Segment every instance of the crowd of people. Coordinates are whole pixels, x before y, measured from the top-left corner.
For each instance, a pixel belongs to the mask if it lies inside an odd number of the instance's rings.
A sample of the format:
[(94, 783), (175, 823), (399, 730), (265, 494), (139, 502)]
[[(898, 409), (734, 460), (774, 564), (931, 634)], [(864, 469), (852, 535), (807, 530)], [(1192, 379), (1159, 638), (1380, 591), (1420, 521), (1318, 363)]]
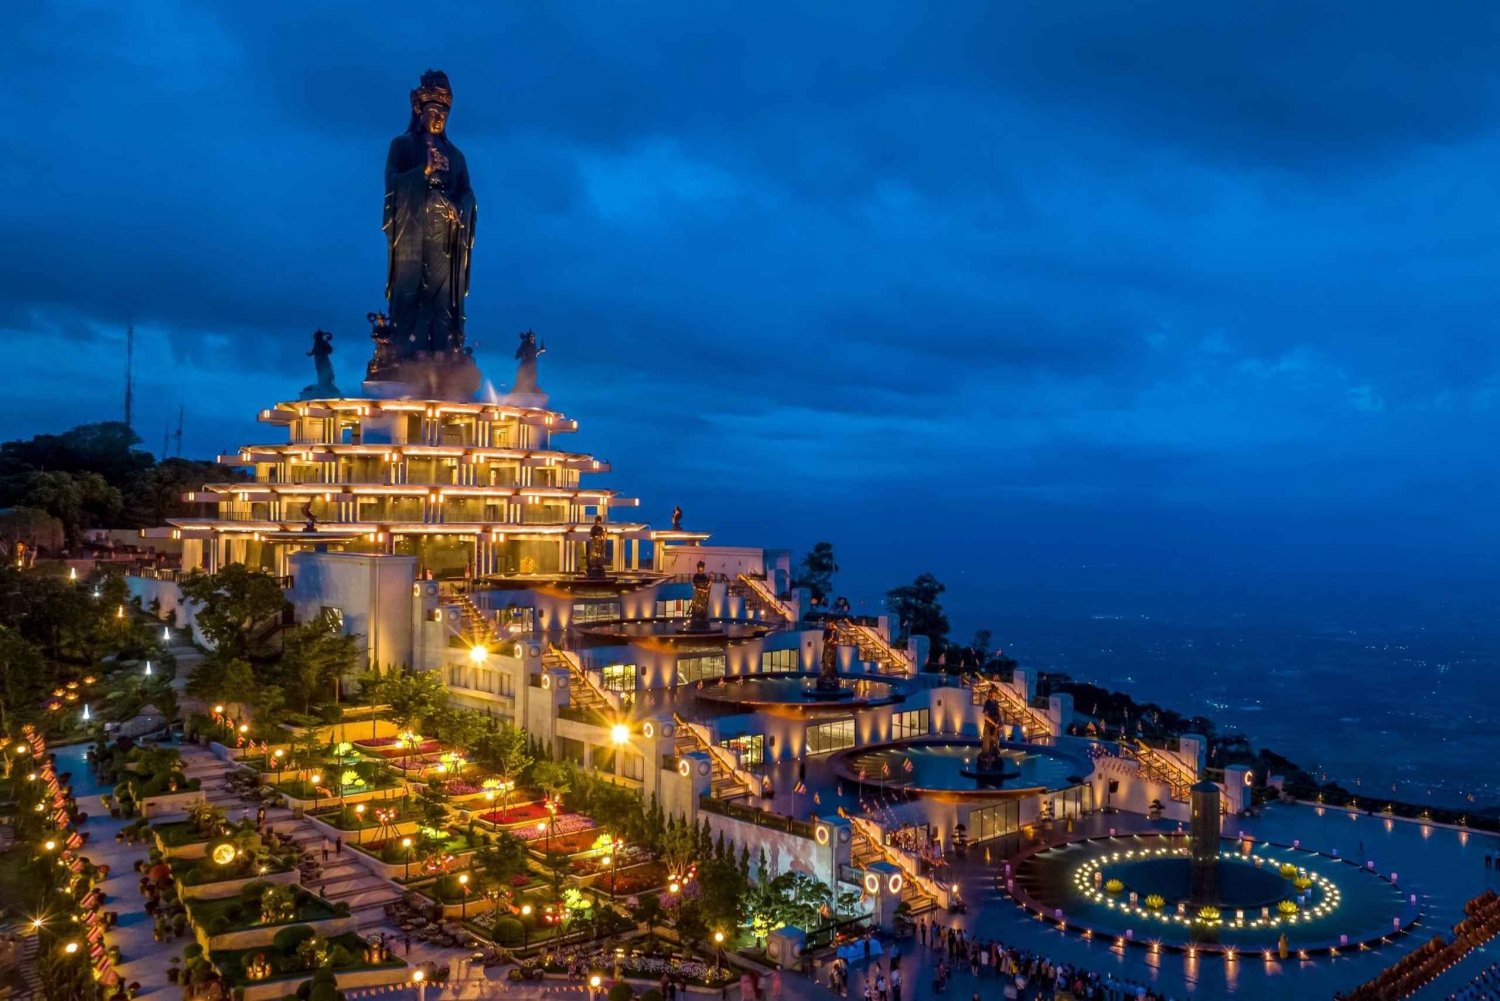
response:
[(1464, 958), (1474, 949), (1500, 933), (1500, 897), (1491, 889), (1467, 902), (1464, 908), (1465, 916), (1454, 928), (1451, 940), (1436, 936), (1399, 960), (1372, 980), (1360, 986), (1346, 996), (1338, 995), (1344, 1001), (1386, 1001), (1408, 997)]
[[(949, 991), (955, 971), (966, 972), (977, 981), (974, 998), (1030, 999), (1068, 997), (1082, 1001), (1166, 1001), (1164, 996), (1143, 985), (1056, 962), (1041, 954), (1007, 946), (995, 939), (972, 937), (962, 929), (921, 918), (916, 927), (917, 945), (934, 953), (932, 990), (939, 995)], [(899, 950), (892, 953), (887, 964), (876, 961), (862, 972), (851, 971), (846, 960), (838, 959), (828, 968), (828, 987), (841, 998), (853, 995), (863, 1001), (903, 1001), (901, 958)]]

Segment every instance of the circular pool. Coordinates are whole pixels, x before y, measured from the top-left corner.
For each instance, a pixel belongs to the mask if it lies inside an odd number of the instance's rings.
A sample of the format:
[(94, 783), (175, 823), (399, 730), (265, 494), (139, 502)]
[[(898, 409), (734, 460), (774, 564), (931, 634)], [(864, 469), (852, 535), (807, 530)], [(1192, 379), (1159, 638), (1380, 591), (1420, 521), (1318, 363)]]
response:
[(1193, 891), (1193, 863), (1187, 838), (1169, 833), (1091, 839), (1045, 848), (1021, 859), (1005, 885), (1017, 901), (1043, 918), (1085, 936), (1099, 935), (1154, 949), (1276, 954), (1284, 943), (1288, 952), (1307, 958), (1386, 939), (1409, 928), (1420, 917), (1418, 906), (1389, 877), (1330, 855), (1271, 843), (1221, 838), (1208, 894)]
[(816, 687), (817, 674), (785, 674), (724, 679), (720, 682), (708, 682), (695, 696), (701, 700), (746, 708), (771, 710), (786, 708), (796, 711), (804, 710), (862, 708), (898, 702), (905, 698), (897, 685), (890, 681), (842, 675), (838, 691), (819, 691)]
[(771, 623), (759, 620), (714, 618), (703, 629), (693, 629), (688, 618), (667, 617), (660, 618), (603, 621), (574, 625), (574, 629), (581, 634), (600, 639), (617, 640), (654, 640), (670, 644), (695, 642), (725, 644), (765, 636), (775, 628)]
[(977, 741), (954, 738), (934, 737), (876, 745), (840, 753), (831, 761), (835, 770), (847, 779), (899, 788), (915, 793), (948, 794), (958, 796), (1010, 797), (1030, 793), (1063, 789), (1080, 783), (1093, 769), (1084, 758), (1047, 745), (1003, 743), (999, 746), (1004, 771), (991, 776), (976, 777), (973, 768), (982, 745)]

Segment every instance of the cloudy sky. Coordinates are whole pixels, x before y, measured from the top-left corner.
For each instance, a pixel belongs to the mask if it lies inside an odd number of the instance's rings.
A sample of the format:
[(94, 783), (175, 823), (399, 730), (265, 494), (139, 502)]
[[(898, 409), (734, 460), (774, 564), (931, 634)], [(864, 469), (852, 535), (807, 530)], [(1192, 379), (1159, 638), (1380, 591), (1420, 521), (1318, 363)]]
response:
[(466, 155), (481, 209), (467, 326), (488, 379), (505, 390), (517, 331), (532, 327), (548, 343), (541, 383), (583, 428), (573, 445), (614, 461), (610, 484), (643, 500), (642, 516), (663, 523), (674, 502), (721, 541), (801, 548), (826, 537), (843, 553), (844, 588), (864, 600), (924, 569), (948, 581), (961, 625), (980, 625), (994, 581), (1040, 586), (1082, 566), (1224, 575), (1247, 568), (1349, 566), (1377, 574), (1496, 575), (1492, 450), (1500, 391), (1496, 312), (1500, 41), (1494, 4), (898, 3), (746, 5), (684, 4), (29, 4), (8, 14), (0, 65), (13, 123), (0, 134), (1, 333), (10, 344), (0, 436), (11, 437), (119, 416), (126, 321), (137, 326), (137, 427), (151, 450), (185, 407), (185, 452), (202, 456), (266, 436), (252, 415), (313, 380), (307, 349), (315, 326), (335, 331), (339, 382), (352, 393), (369, 353), (364, 313), (382, 306), (385, 248), (379, 226), (385, 146), (407, 123), (407, 93), (427, 66), (446, 69), (456, 90), (450, 133)]

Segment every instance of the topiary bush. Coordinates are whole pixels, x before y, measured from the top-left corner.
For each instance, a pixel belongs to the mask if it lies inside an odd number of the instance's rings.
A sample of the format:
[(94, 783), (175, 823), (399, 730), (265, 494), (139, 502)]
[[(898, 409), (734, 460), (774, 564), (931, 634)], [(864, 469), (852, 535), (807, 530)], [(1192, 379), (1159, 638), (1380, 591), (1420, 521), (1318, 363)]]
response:
[(286, 954), (294, 954), (302, 942), (316, 937), (316, 931), (309, 925), (293, 925), (277, 931), (273, 939), (273, 946), (279, 952)]

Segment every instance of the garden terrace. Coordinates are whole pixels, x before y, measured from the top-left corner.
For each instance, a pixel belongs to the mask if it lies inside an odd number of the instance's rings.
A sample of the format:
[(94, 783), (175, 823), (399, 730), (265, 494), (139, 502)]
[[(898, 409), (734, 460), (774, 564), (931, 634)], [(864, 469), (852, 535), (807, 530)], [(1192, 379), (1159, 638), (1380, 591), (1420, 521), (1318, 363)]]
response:
[[(284, 932), (276, 937), (290, 947), (284, 948), (276, 945), (245, 949), (214, 949), (211, 960), (229, 986), (240, 987), (254, 982), (246, 971), (258, 956), (263, 956), (271, 969), (270, 981), (287, 977), (288, 995), (294, 994), (294, 985), (311, 971), (306, 965), (307, 953), (317, 954), (318, 946), (306, 947), (301, 943), (311, 940), (320, 943), (333, 970), (338, 974), (358, 970), (404, 967), (404, 960), (389, 954), (379, 962), (370, 962), (367, 944), (361, 936), (351, 932), (326, 938), (283, 937)], [(298, 931), (299, 926), (292, 926), (284, 931)], [(304, 949), (304, 955), (299, 957), (298, 948)]]
[(656, 953), (640, 947), (639, 939), (622, 944), (610, 939), (606, 944), (590, 943), (561, 949), (548, 954), (539, 969), (549, 973), (566, 973), (571, 963), (578, 962), (590, 969), (611, 969), (618, 965), (622, 975), (656, 983), (664, 973), (685, 980), (691, 984), (703, 987), (719, 987), (739, 978), (740, 970), (730, 967), (717, 965), (711, 960), (681, 957), (659, 948)]
[(405, 795), (405, 787), (395, 779), (371, 785), (360, 777), (350, 781), (342, 781), (335, 787), (326, 781), (318, 787), (324, 791), (319, 793), (309, 780), (302, 778), (293, 778), (276, 783), (271, 787), (286, 796), (300, 800), (336, 800), (342, 797), (361, 796), (390, 791), (393, 799)]
[(184, 887), (192, 887), (253, 877), (288, 873), (293, 870), (292, 864), (274, 855), (258, 855), (252, 851), (240, 852), (229, 864), (220, 864), (207, 855), (194, 859), (172, 859), (167, 861), (174, 880)]
[(238, 896), (220, 899), (194, 899), (185, 902), (192, 923), (210, 936), (245, 930), (322, 921), (348, 915), (348, 904), (331, 903), (299, 887), (279, 887), (275, 889), (290, 895), (291, 904), (288, 916), (281, 920), (265, 921), (262, 896), (269, 887), (265, 884), (249, 884)]
[(438, 740), (423, 740), (414, 744), (410, 744), (398, 737), (381, 737), (354, 741), (353, 746), (357, 752), (370, 758), (387, 761), (412, 756), (437, 755), (448, 749)]
[(556, 849), (559, 838), (573, 835), (578, 832), (595, 831), (599, 825), (591, 818), (581, 814), (560, 814), (550, 823), (542, 821), (508, 832), (528, 842), (546, 841), (550, 828), (553, 848)]
[(473, 818), (478, 822), (490, 827), (502, 829), (525, 823), (533, 826), (537, 823), (548, 819), (549, 813), (542, 801), (518, 803), (507, 808), (488, 809), (483, 813), (478, 814)]
[[(441, 840), (436, 841), (425, 836), (413, 837), (410, 849), (410, 860), (415, 872), (434, 857), (457, 856), (473, 852), (478, 845), (465, 833), (451, 829), (444, 832)], [(346, 846), (390, 865), (403, 865), (407, 860), (407, 849), (401, 845), (401, 839), (393, 837), (374, 841), (358, 842)]]
[[(533, 828), (529, 831), (536, 837), (524, 837), (533, 853), (540, 855), (549, 851), (566, 855), (575, 855), (590, 851), (598, 850), (598, 840), (607, 834), (602, 828), (592, 826), (564, 834), (554, 833), (549, 841), (545, 832), (540, 832)], [(515, 832), (517, 836), (522, 836), (521, 832)]]
[(596, 891), (605, 893), (615, 898), (631, 896), (659, 889), (666, 885), (669, 877), (668, 867), (660, 861), (652, 861), (620, 869), (616, 872), (604, 871), (590, 887)]
[[(306, 814), (338, 830), (351, 832), (376, 830), (384, 826), (393, 826), (415, 822), (421, 818), (421, 809), (406, 796), (371, 802), (319, 808), (316, 812), (310, 811)], [(377, 811), (387, 816), (384, 822), (377, 816)], [(364, 811), (357, 810), (355, 806), (366, 806)]]

